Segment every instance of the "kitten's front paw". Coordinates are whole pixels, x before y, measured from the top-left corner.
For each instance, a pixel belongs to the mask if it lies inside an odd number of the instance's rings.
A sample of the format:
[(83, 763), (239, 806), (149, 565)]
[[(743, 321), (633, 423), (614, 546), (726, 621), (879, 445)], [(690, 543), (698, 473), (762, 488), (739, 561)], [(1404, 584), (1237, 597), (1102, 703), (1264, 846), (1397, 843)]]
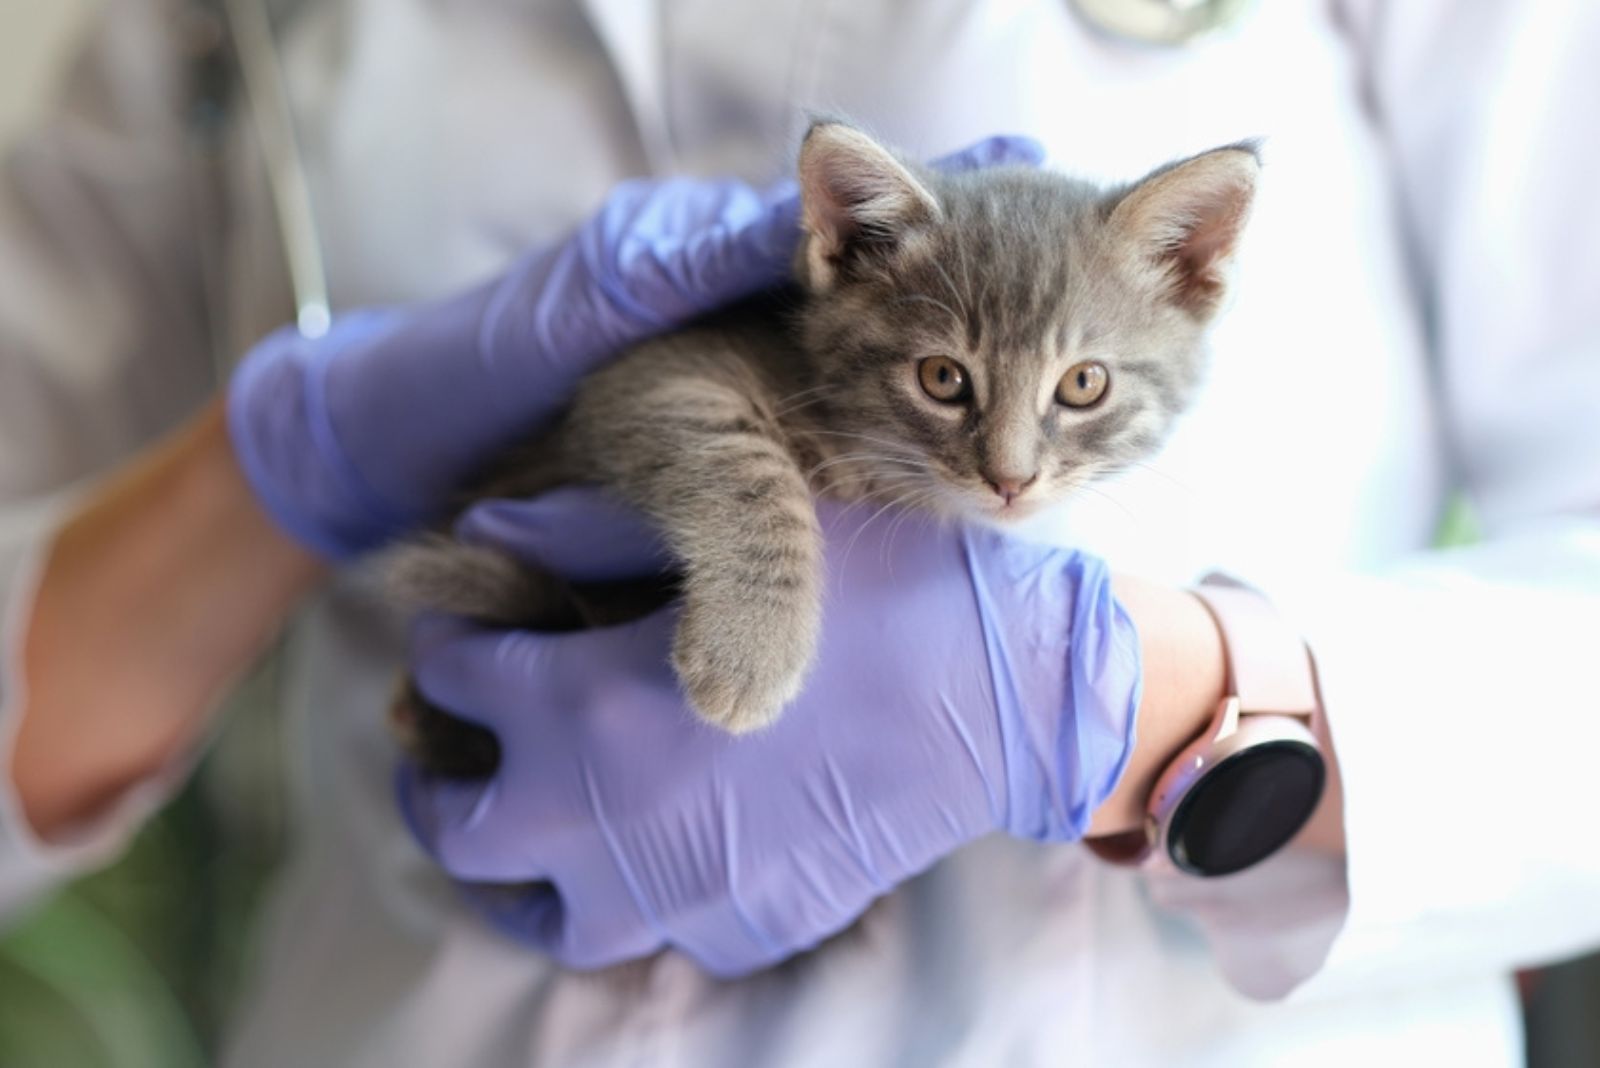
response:
[(786, 705), (798, 695), (816, 648), (816, 611), (808, 606), (797, 606), (790, 612), (756, 610), (749, 603), (714, 605), (689, 597), (674, 643), (673, 663), (689, 701), (700, 717), (716, 727), (739, 735), (774, 723)]

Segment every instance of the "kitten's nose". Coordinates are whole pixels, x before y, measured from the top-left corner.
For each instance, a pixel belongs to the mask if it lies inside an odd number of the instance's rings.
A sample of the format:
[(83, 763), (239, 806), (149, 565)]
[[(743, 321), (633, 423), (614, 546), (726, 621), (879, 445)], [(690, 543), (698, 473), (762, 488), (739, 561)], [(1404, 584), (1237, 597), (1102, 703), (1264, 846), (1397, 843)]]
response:
[(1035, 472), (1025, 477), (992, 474), (984, 471), (984, 479), (1004, 501), (1007, 506), (1036, 482), (1039, 472)]

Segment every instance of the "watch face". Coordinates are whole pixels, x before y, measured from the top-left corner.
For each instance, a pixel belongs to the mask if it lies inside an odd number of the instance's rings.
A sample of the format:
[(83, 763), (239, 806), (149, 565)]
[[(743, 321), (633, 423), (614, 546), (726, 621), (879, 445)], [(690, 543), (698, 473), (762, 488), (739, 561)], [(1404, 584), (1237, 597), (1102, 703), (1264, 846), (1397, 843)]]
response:
[(1179, 868), (1196, 875), (1217, 876), (1238, 872), (1266, 858), (1286, 844), (1306, 824), (1322, 795), (1326, 767), (1318, 750), (1302, 741), (1276, 740), (1245, 748), (1215, 765), (1193, 785), (1171, 817), (1168, 832), (1168, 853)]

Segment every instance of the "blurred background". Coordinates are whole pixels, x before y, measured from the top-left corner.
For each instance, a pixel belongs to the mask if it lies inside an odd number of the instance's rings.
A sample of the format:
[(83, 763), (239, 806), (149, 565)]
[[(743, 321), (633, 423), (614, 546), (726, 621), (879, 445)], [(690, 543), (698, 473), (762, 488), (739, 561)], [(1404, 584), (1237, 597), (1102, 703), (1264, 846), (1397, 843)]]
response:
[(89, 15), (101, 0), (0, 0), (0, 141), (9, 142), (53, 88), (61, 65), (70, 55), (71, 47)]
[[(275, 677), (270, 657), (234, 698), (236, 705), (199, 773), (175, 803), (146, 829), (119, 864), (74, 884), (0, 933), (0, 1068), (189, 1068), (212, 1063), (218, 1036), (252, 958), (252, 919), (281, 857), (285, 800), (280, 789), (279, 742), (270, 712)], [(86, 21), (104, 0), (0, 0), (0, 154), (26, 127), (53, 90)], [(1520, 976), (1527, 1010), (1530, 1064), (1538, 1068), (1600, 1066), (1600, 956)], [(1470, 521), (1457, 515), (1445, 535), (1448, 540), (1470, 539)]]
[[(284, 807), (275, 724), (269, 712), (274, 681), (271, 657), (233, 699), (237, 704), (196, 778), (172, 805), (143, 832), (122, 860), (42, 903), (0, 933), (0, 1068), (196, 1068), (214, 1063), (218, 1037), (250, 962), (252, 918), (269, 885), (281, 852)], [(0, 153), (23, 132), (54, 90), (88, 18), (105, 0), (0, 0)]]

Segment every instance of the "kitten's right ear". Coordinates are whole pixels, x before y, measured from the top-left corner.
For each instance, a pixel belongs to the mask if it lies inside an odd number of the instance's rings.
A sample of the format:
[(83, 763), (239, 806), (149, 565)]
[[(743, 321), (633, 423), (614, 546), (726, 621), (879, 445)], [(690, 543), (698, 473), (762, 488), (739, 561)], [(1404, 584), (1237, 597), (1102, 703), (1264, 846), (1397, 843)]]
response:
[(892, 154), (861, 131), (840, 122), (823, 120), (813, 123), (801, 147), (798, 166), (803, 210), (803, 224), (808, 236), (805, 258), (806, 279), (813, 288), (826, 289), (833, 281), (841, 265), (868, 247), (897, 244), (911, 229), (937, 220), (941, 214), (937, 199)]
[(1260, 163), (1256, 145), (1248, 142), (1209, 151), (1159, 169), (1122, 194), (1111, 210), (1109, 225), (1117, 240), (1126, 244), (1139, 268), (1153, 271), (1153, 280), (1170, 302), (1204, 320), (1217, 312), (1225, 297), (1228, 267), (1253, 203)]

